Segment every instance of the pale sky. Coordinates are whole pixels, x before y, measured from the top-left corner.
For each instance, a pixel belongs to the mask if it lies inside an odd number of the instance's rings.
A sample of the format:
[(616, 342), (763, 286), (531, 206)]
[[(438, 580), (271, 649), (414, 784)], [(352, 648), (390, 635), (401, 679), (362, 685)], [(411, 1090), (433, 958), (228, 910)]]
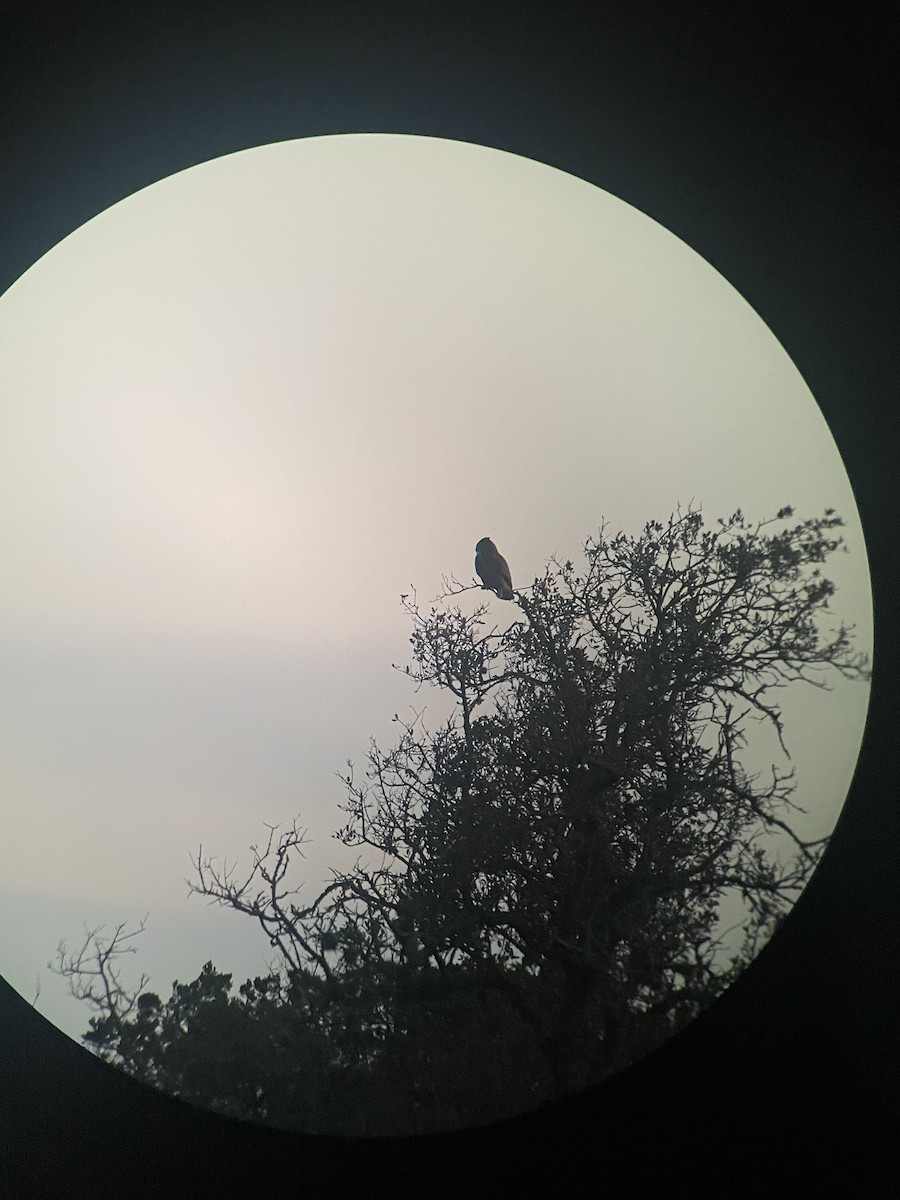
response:
[[(84, 926), (150, 917), (125, 981), (147, 970), (157, 992), (194, 978), (208, 957), (241, 982), (269, 962), (267, 942), (248, 920), (185, 897), (196, 845), (249, 867), (248, 844), (266, 840), (265, 824), (299, 819), (314, 839), (301, 875), (312, 887), (352, 857), (329, 837), (345, 821), (336, 777), (349, 757), (362, 769), (370, 734), (393, 743), (392, 713), (438, 703), (391, 668), (409, 661), (409, 627), (398, 598), (413, 585), (426, 603), (439, 593), (443, 573), (471, 579), (475, 541), (491, 535), (509, 561), (516, 585), (528, 584), (552, 555), (575, 559), (602, 522), (632, 532), (694, 499), (710, 523), (740, 507), (754, 519), (793, 504), (798, 521), (833, 506), (844, 518), (847, 547), (824, 571), (839, 586), (830, 611), (857, 626), (857, 649), (871, 654), (871, 604), (865, 548), (850, 485), (831, 435), (804, 381), (772, 333), (726, 280), (679, 239), (621, 200), (556, 169), (485, 147), (414, 136), (347, 135), (283, 142), (204, 163), (128, 197), (68, 236), (0, 298), (0, 541), (5, 585), (0, 594), (0, 972), (30, 1001), (40, 976), (39, 1010), (77, 1040), (90, 1014), (45, 967), (62, 937), (74, 948)], [(829, 833), (846, 795), (862, 736), (869, 687), (837, 680), (830, 694), (807, 688), (784, 694), (786, 732), (811, 835)], [(518, 612), (493, 603), (504, 624)]]

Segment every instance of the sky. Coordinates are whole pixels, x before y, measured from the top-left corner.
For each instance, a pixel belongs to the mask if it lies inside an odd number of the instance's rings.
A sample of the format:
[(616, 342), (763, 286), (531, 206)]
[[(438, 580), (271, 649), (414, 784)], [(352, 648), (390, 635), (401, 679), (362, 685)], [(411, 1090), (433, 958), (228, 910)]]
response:
[[(335, 842), (347, 759), (363, 767), (370, 736), (393, 743), (392, 713), (441, 705), (391, 667), (409, 662), (409, 625), (398, 598), (413, 588), (427, 606), (448, 574), (471, 582), (475, 541), (492, 536), (523, 586), (554, 556), (575, 559), (602, 523), (632, 533), (693, 500), (709, 523), (738, 509), (761, 519), (790, 503), (801, 520), (833, 507), (844, 518), (847, 549), (824, 572), (838, 587), (830, 613), (856, 626), (856, 648), (870, 655), (872, 611), (865, 546), (848, 477), (814, 397), (774, 335), (725, 279), (673, 234), (614, 196), (551, 167), (482, 146), (400, 135), (342, 135), (276, 143), (203, 163), (129, 196), (66, 237), (0, 298), (0, 804), (0, 973), (42, 1013), (76, 1040), (91, 1014), (46, 967), (62, 938), (74, 949), (86, 928), (150, 917), (122, 981), (148, 973), (157, 992), (194, 978), (207, 958), (240, 981), (266, 970), (271, 948), (250, 921), (186, 895), (196, 848), (250, 870), (249, 846), (296, 817), (312, 839), (296, 879), (312, 888), (354, 857)], [(808, 835), (828, 834), (846, 797), (864, 727), (869, 687), (836, 679), (830, 693), (803, 687), (784, 693), (785, 726)], [(750, 749), (760, 762), (778, 759), (764, 737)], [(458, 600), (467, 611), (484, 597), (474, 590)], [(492, 603), (504, 625), (517, 614)]]

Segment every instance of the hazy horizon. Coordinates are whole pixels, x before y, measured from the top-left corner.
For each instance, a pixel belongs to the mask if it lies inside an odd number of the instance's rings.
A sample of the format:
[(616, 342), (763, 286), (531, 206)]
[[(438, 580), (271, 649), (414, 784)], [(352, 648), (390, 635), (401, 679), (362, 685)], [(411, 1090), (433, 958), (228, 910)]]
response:
[[(552, 168), (480, 146), (396, 135), (345, 135), (265, 146), (199, 165), (128, 197), (67, 237), (0, 298), (0, 537), (9, 583), (0, 599), (0, 774), (6, 798), (0, 900), (0, 973), (30, 1001), (40, 974), (39, 1010), (77, 1039), (91, 1015), (45, 967), (62, 937), (74, 948), (83, 926), (151, 918), (125, 979), (149, 971), (155, 991), (194, 977), (209, 957), (239, 983), (271, 961), (271, 949), (250, 922), (185, 896), (196, 846), (249, 867), (249, 845), (298, 815), (313, 839), (302, 873), (313, 886), (352, 855), (335, 842), (346, 759), (362, 765), (370, 735), (392, 741), (391, 714), (438, 698), (420, 693), (391, 664), (408, 662), (409, 627), (398, 598), (413, 585), (425, 604), (440, 591), (442, 575), (472, 578), (475, 541), (491, 535), (510, 563), (517, 587), (531, 582), (552, 555), (575, 559), (602, 522), (631, 533), (694, 499), (709, 524), (739, 508), (755, 520), (793, 504), (799, 521), (832, 507), (845, 519), (847, 548), (823, 568), (838, 587), (828, 613), (857, 626), (856, 649), (871, 655), (871, 599), (864, 541), (845, 468), (812, 395), (772, 333), (726, 281), (671, 233), (611, 195)], [(831, 693), (798, 687), (785, 693), (786, 733), (809, 831), (832, 829), (856, 765), (869, 687), (835, 678)], [(498, 601), (491, 606), (504, 622), (519, 611)], [(459, 598), (466, 610), (484, 596), (474, 591)]]

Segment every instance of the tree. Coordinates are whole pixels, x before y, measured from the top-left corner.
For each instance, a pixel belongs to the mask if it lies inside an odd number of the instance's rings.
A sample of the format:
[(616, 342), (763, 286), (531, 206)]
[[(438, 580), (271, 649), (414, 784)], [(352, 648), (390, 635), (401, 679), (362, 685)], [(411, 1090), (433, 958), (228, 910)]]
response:
[[(827, 840), (805, 841), (791, 826), (793, 774), (773, 766), (765, 779), (741, 765), (751, 720), (765, 721), (785, 748), (781, 711), (772, 693), (790, 683), (826, 686), (828, 672), (864, 679), (866, 661), (852, 650), (851, 628), (823, 626), (833, 588), (819, 568), (842, 545), (834, 512), (793, 525), (786, 507), (770, 521), (751, 524), (739, 511), (710, 529), (693, 509), (647, 525), (641, 534), (588, 539), (583, 570), (552, 560), (541, 577), (514, 598), (522, 616), (504, 629), (489, 624), (486, 602), (467, 613), (452, 601), (469, 587), (450, 580), (426, 613), (412, 596), (402, 600), (412, 622), (412, 665), (403, 668), (418, 687), (436, 687), (451, 700), (450, 716), (431, 730), (416, 712), (387, 751), (372, 741), (363, 780), (349, 766), (340, 841), (361, 851), (353, 870), (337, 873), (309, 904), (288, 883), (288, 870), (306, 835), (296, 826), (270, 835), (243, 882), (199, 851), (192, 890), (259, 921), (283, 967), (237, 1000), (212, 992), (211, 963), (190, 994), (242, 1019), (272, 1049), (242, 1067), (255, 1099), (243, 1101), (248, 1115), (318, 1129), (326, 1112), (337, 1132), (413, 1132), (483, 1122), (579, 1090), (644, 1055), (716, 998), (777, 926), (817, 863)], [(150, 1001), (121, 1017), (94, 1020), (88, 1039), (131, 1071), (181, 1094), (200, 1095), (170, 1056), (203, 1058), (202, 1041), (181, 1010), (183, 987), (166, 1006), (153, 1008), (158, 1040), (149, 1058), (145, 1039)], [(723, 903), (737, 894), (745, 905), (744, 942), (728, 962), (718, 930)], [(237, 1077), (208, 1085), (201, 1102), (235, 1103)], [(59, 969), (77, 979), (79, 964), (61, 958)], [(316, 1092), (318, 1119), (301, 1097)]]

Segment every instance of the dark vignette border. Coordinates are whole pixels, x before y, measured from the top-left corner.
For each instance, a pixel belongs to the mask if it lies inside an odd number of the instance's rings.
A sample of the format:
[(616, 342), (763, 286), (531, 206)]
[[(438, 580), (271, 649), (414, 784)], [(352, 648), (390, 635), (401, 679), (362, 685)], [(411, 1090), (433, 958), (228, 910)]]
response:
[(169, 12), (159, 4), (118, 5), (106, 0), (15, 0), (0, 12), (0, 292), (69, 232), (127, 194), (195, 163), (265, 142), (339, 132), (418, 133), (486, 144), (537, 159), (594, 182), (652, 216), (703, 255), (744, 295), (780, 339), (818, 399), (850, 473), (868, 542), (876, 601), (876, 671), (866, 739), (851, 792), (825, 860), (778, 938), (719, 1003), (655, 1055), (582, 1099), (490, 1130), (420, 1140), (356, 1143), (302, 1138), (227, 1122), (139, 1088), (64, 1037), (4, 984), (0, 992), (0, 1195), (122, 1196), (191, 1187), (196, 1195), (254, 1194), (286, 1184), (479, 1194), (523, 1185), (705, 1195), (786, 1194), (794, 1179), (881, 1192), (874, 1182), (895, 1159), (900, 1101), (900, 883), (893, 710), (896, 633), (890, 623), (892, 424), (896, 373), (896, 167), (888, 152), (890, 27), (874, 8), (822, 6), (785, 17), (795, 6), (600, 0), (585, 14), (569, 3), (305, 3), (202, 0)]

